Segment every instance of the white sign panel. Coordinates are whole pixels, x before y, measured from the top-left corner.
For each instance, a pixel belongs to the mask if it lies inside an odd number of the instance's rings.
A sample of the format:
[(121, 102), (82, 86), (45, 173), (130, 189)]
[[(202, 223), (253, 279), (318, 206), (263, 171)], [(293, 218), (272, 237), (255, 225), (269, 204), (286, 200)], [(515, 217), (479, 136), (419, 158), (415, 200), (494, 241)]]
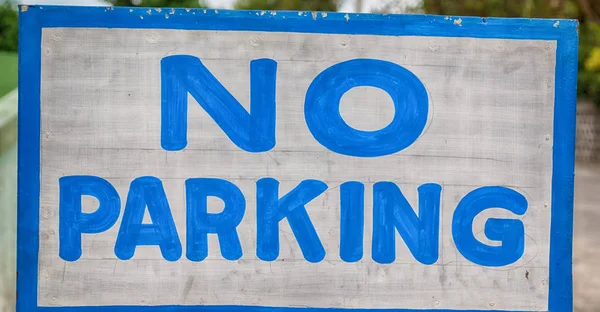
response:
[(455, 17), (356, 15), (334, 13), (44, 7), (21, 7), (18, 312), (70, 307), (70, 311), (266, 311), (340, 309), (548, 311), (571, 311), (571, 261), (573, 152), (577, 38), (575, 21), (461, 18)]

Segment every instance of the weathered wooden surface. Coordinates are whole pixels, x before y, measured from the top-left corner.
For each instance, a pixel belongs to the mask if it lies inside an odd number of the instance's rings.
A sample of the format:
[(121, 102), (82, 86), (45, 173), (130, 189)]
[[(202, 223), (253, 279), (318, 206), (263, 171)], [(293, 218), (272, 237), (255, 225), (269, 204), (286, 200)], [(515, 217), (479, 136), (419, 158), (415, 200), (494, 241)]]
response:
[[(386, 308), (390, 307), (423, 308), (546, 310), (548, 302), (548, 274), (555, 56), (556, 42), (548, 41), (421, 37), (393, 37), (272, 33), (112, 29), (57, 29), (43, 29), (41, 115), (41, 188), (38, 304), (48, 306), (91, 305), (228, 304), (290, 306)], [(103, 234), (83, 235), (83, 255), (77, 262), (66, 262), (58, 257), (58, 179), (64, 175), (92, 174), (108, 179), (125, 199), (130, 181), (139, 176), (152, 175), (162, 179), (180, 237), (185, 241), (184, 180), (191, 177), (222, 177), (238, 185), (248, 200), (245, 217), (238, 229), (245, 256), (234, 262), (221, 259), (216, 238), (211, 237), (209, 259), (198, 264), (183, 258), (176, 262), (166, 262), (156, 247), (139, 247), (131, 261), (119, 261), (113, 251), (118, 225)], [(318, 144), (307, 130), (303, 115), (303, 102), (307, 86), (320, 71), (334, 64), (352, 58), (376, 58), (398, 63), (415, 73), (425, 84), (430, 98), (429, 124), (419, 140), (402, 153), (375, 159), (350, 158), (333, 153)], [(167, 152), (160, 148), (160, 59), (173, 53), (199, 56), (210, 70), (247, 109), (249, 102), (249, 61), (255, 58), (272, 58), (278, 62), (277, 99), (277, 145), (271, 152), (252, 154), (238, 150), (195, 102), (190, 100), (188, 146), (181, 152)], [(525, 253), (517, 263), (504, 268), (487, 268), (471, 264), (458, 253), (451, 238), (450, 222), (457, 203), (468, 192), (483, 185), (499, 185), (512, 187), (526, 196), (530, 208), (522, 219), (527, 235)], [(416, 262), (400, 238), (396, 239), (397, 262), (383, 266), (371, 261), (371, 187), (375, 181), (395, 181), (415, 208), (417, 186), (429, 182), (443, 184), (439, 261), (430, 267)], [(327, 182), (330, 190), (306, 206), (327, 252), (325, 260), (313, 265), (304, 260), (285, 220), (281, 226), (281, 250), (278, 260), (271, 263), (257, 260), (255, 254), (255, 180), (268, 175), (281, 181), (281, 193), (285, 193), (304, 179), (318, 179)], [(365, 256), (358, 263), (346, 263), (339, 260), (339, 184), (350, 179), (365, 182)], [(373, 88), (357, 88), (344, 95), (340, 114), (351, 125), (360, 129), (378, 129), (389, 123), (393, 109), (389, 96)], [(507, 211), (489, 210), (477, 217), (474, 228), (478, 238), (487, 243), (482, 226), (488, 217), (513, 218)], [(94, 201), (86, 201), (84, 211), (96, 209)], [(217, 201), (208, 203), (213, 211), (219, 211)]]

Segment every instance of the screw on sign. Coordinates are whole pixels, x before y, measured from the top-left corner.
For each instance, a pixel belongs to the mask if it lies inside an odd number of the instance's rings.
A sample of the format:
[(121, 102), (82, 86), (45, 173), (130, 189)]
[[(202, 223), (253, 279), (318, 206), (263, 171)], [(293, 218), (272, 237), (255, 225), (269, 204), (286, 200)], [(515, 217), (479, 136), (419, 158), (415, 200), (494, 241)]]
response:
[[(358, 14), (197, 10), (121, 9), (31, 6), (21, 12), (21, 113), (20, 117), (18, 311), (48, 310), (133, 311), (268, 311), (349, 309), (407, 311), (572, 311), (571, 261), (574, 100), (577, 62), (576, 21)], [(394, 109), (390, 116), (383, 113), (385, 104)]]

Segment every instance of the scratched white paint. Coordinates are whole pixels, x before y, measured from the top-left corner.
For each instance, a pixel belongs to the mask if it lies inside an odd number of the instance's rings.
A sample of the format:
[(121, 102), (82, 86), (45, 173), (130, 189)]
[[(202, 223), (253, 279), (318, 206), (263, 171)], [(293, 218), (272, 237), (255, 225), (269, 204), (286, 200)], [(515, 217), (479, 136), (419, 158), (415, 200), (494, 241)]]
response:
[[(154, 305), (177, 304), (339, 307), (545, 310), (547, 306), (555, 54), (555, 41), (502, 40), (459, 38), (361, 36), (282, 33), (112, 29), (55, 29), (43, 29), (41, 116), (41, 190), (38, 300), (41, 306), (104, 305)], [(228, 179), (240, 187), (247, 199), (247, 211), (238, 229), (244, 254), (240, 261), (226, 261), (221, 258), (216, 237), (210, 236), (208, 260), (194, 264), (183, 257), (177, 263), (164, 261), (157, 247), (138, 247), (133, 260), (118, 261), (113, 252), (119, 222), (109, 231), (96, 235), (83, 235), (83, 257), (75, 262), (65, 262), (58, 257), (58, 177), (87, 174), (105, 177), (117, 188), (124, 204), (130, 181), (139, 176), (152, 175), (162, 178), (182, 243), (185, 249), (185, 223), (184, 180), (191, 177), (218, 177)], [(430, 95), (430, 116), (425, 132), (411, 147), (393, 156), (367, 159), (343, 156), (330, 152), (315, 141), (305, 125), (302, 103), (311, 80), (321, 71), (337, 62), (366, 57), (388, 60), (406, 67), (422, 80)], [(160, 148), (160, 61), (165, 55), (186, 54), (198, 56), (233, 95), (249, 108), (249, 60), (268, 57), (278, 61), (277, 96), (277, 146), (268, 153), (247, 153), (237, 148), (190, 97), (188, 147), (181, 152), (166, 152)], [(525, 255), (516, 264), (502, 268), (486, 268), (472, 264), (457, 252), (451, 236), (451, 218), (458, 201), (471, 190), (484, 185), (510, 186), (525, 195), (530, 206), (523, 219), (527, 236)], [(396, 182), (416, 209), (416, 187), (429, 181), (443, 185), (439, 261), (430, 267), (417, 262), (398, 236), (396, 263), (382, 266), (371, 260), (372, 183), (387, 180)], [(329, 190), (306, 206), (327, 252), (325, 260), (315, 265), (305, 261), (285, 219), (281, 224), (281, 250), (279, 260), (268, 264), (255, 257), (255, 180), (268, 175), (281, 181), (281, 195), (304, 179), (319, 179), (327, 182)], [(365, 182), (365, 255), (359, 263), (343, 263), (339, 257), (339, 185), (348, 179)], [(392, 101), (384, 92), (371, 88), (358, 88), (343, 96), (342, 115), (353, 127), (376, 130), (391, 121)], [(484, 221), (491, 216), (515, 218), (507, 212), (492, 210), (479, 215), (473, 228), (479, 239), (489, 243), (482, 233)], [(93, 211), (98, 203), (84, 200), (84, 211)], [(219, 211), (221, 203), (209, 202), (212, 211)]]

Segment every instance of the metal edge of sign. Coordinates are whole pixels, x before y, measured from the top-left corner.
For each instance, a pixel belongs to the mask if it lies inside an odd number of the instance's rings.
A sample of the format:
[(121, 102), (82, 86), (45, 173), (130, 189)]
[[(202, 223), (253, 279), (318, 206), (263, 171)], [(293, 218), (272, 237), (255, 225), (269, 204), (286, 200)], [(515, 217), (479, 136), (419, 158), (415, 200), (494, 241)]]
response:
[(217, 312), (286, 312), (290, 311), (311, 312), (377, 311), (382, 312), (445, 312), (456, 311), (475, 312), (479, 310), (312, 308), (244, 306), (105, 306), (37, 307), (39, 232), (40, 172), (40, 112), (42, 28), (67, 27), (100, 28), (139, 28), (201, 30), (286, 32), (365, 35), (461, 37), (509, 39), (557, 40), (556, 58), (552, 184), (548, 308), (549, 312), (568, 312), (573, 310), (572, 254), (576, 94), (578, 61), (579, 22), (575, 20), (557, 19), (495, 18), (416, 15), (360, 14), (317, 12), (212, 10), (208, 9), (165, 9), (55, 6), (24, 6), (19, 7), (19, 77), (18, 158), (17, 265), (17, 312), (39, 311), (90, 312), (103, 311), (126, 312), (135, 311), (158, 312), (184, 311)]

